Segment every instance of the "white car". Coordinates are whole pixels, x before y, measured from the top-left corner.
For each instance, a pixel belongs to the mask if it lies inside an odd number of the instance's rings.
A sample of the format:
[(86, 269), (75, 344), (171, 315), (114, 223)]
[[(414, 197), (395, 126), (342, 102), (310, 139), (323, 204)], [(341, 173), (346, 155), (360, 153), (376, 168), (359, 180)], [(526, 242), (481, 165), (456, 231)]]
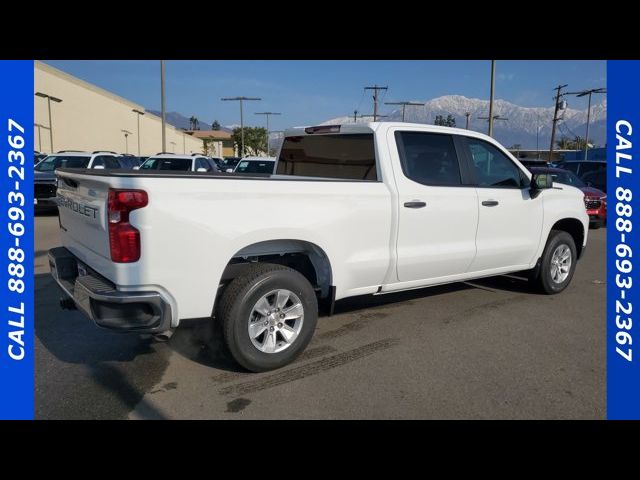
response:
[(266, 157), (248, 156), (241, 159), (233, 170), (229, 169), (228, 168), (227, 173), (233, 172), (234, 173), (242, 173), (265, 174), (273, 174), (275, 169), (276, 161), (276, 157)]
[(118, 169), (123, 168), (119, 160), (119, 155), (114, 152), (104, 151), (98, 151), (90, 152), (70, 150), (64, 150), (47, 156), (34, 166), (34, 208), (39, 211), (44, 210), (52, 210), (56, 208), (55, 197), (56, 199), (56, 177), (54, 172), (58, 168), (75, 168), (84, 169), (88, 168), (97, 169)]
[(196, 154), (188, 155), (184, 155), (168, 153), (164, 153), (149, 157), (138, 167), (133, 170), (155, 170), (178, 171), (205, 172), (219, 172), (217, 165), (212, 159), (203, 155)]
[(545, 294), (559, 293), (568, 286), (587, 243), (589, 221), (580, 189), (565, 185), (553, 185), (549, 174), (532, 175), (504, 147), (488, 136), (467, 130), (411, 123), (370, 123), (288, 129), (277, 159), (276, 173), (269, 176), (221, 175), (217, 174), (196, 176), (188, 172), (77, 172), (65, 169), (57, 171), (62, 246), (49, 251), (52, 274), (67, 296), (66, 307), (77, 306), (98, 325), (124, 332), (170, 332), (187, 319), (214, 319), (222, 324), (223, 338), (235, 359), (247, 369), (258, 372), (281, 367), (296, 358), (309, 343), (316, 327), (319, 302), (332, 311), (335, 301), (356, 295), (388, 293), (527, 270), (530, 280)]

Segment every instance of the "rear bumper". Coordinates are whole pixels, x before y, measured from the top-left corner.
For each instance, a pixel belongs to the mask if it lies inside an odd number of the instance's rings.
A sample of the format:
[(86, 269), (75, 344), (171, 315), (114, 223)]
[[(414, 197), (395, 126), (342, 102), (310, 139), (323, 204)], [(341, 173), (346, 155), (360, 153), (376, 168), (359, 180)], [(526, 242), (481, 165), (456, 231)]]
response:
[(171, 307), (158, 292), (125, 292), (117, 290), (116, 286), (78, 260), (70, 251), (62, 246), (49, 250), (49, 262), (52, 276), (66, 295), (72, 299), (76, 307), (99, 326), (113, 330), (143, 333), (155, 333), (167, 331), (171, 328)]

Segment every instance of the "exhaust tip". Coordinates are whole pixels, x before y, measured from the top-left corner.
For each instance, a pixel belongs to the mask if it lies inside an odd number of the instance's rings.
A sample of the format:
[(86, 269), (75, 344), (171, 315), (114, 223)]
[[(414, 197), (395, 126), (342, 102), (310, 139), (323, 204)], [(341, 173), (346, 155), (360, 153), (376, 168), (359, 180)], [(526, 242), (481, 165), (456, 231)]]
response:
[(168, 330), (166, 331), (154, 334), (153, 333), (153, 337), (156, 341), (161, 342), (168, 342), (174, 333), (173, 330)]
[(72, 298), (68, 297), (61, 297), (60, 300), (60, 307), (64, 310), (76, 310), (77, 308)]

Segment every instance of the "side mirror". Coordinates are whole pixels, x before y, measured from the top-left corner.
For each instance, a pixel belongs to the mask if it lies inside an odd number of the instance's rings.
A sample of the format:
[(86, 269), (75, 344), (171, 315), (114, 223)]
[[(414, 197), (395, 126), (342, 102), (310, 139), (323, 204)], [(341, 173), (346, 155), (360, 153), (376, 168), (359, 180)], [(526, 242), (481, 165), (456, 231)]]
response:
[(549, 189), (553, 187), (553, 179), (552, 175), (548, 174), (544, 174), (533, 174), (531, 180), (530, 189), (536, 191), (545, 189)]
[(133, 170), (139, 170), (140, 168), (140, 166), (137, 166), (137, 165), (133, 167)]
[(233, 173), (234, 170), (232, 169), (226, 169), (226, 173)]
[(200, 167), (195, 171), (200, 172), (207, 172), (207, 171), (204, 167)]
[(102, 170), (100, 169), (105, 169), (105, 166), (103, 165), (97, 165), (93, 167), (93, 169)]

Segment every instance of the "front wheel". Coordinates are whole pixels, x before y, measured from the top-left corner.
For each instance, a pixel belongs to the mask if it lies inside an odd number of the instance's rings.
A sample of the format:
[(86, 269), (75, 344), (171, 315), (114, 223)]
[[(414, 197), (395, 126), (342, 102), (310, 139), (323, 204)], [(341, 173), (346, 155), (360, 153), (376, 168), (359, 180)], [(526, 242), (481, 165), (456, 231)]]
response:
[(564, 231), (552, 230), (541, 258), (541, 262), (537, 277), (533, 279), (534, 283), (541, 292), (548, 294), (554, 294), (559, 293), (565, 289), (569, 284), (574, 274), (577, 260), (577, 250), (572, 236), (568, 233)]
[(259, 372), (279, 368), (290, 363), (306, 348), (314, 333), (318, 314), (317, 299), (313, 288), (306, 278), (298, 272), (285, 266), (273, 264), (257, 264), (251, 266), (243, 275), (234, 279), (225, 290), (220, 302), (219, 314), (223, 329), (225, 342), (235, 360), (250, 371)]

